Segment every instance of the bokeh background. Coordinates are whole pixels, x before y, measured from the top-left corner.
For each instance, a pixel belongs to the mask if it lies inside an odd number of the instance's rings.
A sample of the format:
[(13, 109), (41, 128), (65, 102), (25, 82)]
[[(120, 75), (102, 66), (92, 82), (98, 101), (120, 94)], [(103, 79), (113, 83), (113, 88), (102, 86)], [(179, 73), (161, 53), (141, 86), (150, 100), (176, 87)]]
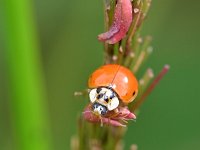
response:
[[(70, 137), (76, 133), (76, 123), (78, 114), (81, 114), (83, 108), (88, 102), (88, 100), (80, 97), (76, 98), (73, 95), (74, 91), (83, 90), (87, 85), (87, 79), (91, 72), (102, 64), (103, 52), (103, 45), (97, 41), (97, 35), (103, 31), (103, 7), (102, 0), (34, 0), (30, 2), (31, 9), (27, 8), (28, 12), (34, 13), (28, 22), (36, 29), (36, 40), (38, 43), (36, 55), (39, 53), (39, 57), (33, 57), (33, 66), (39, 66), (35, 74), (33, 73), (30, 79), (38, 82), (31, 91), (45, 96), (28, 95), (24, 90), (25, 99), (33, 101), (33, 105), (28, 102), (27, 109), (33, 109), (32, 113), (36, 113), (36, 117), (33, 117), (33, 122), (41, 122), (47, 129), (46, 137), (42, 137), (41, 140), (46, 139), (45, 143), (50, 144), (50, 148), (46, 148), (36, 144), (41, 150), (45, 149), (66, 150), (70, 149)], [(199, 89), (200, 77), (199, 62), (200, 50), (199, 31), (200, 23), (199, 16), (200, 2), (193, 0), (189, 1), (185, 0), (153, 0), (152, 6), (150, 12), (143, 28), (144, 35), (152, 35), (154, 51), (152, 55), (144, 69), (148, 66), (153, 68), (156, 74), (167, 62), (171, 67), (170, 71), (164, 78), (149, 97), (141, 109), (136, 123), (130, 123), (129, 129), (125, 137), (126, 150), (133, 143), (137, 144), (140, 150), (200, 150), (200, 94)], [(15, 28), (15, 24), (7, 21), (9, 12), (15, 11), (11, 6), (12, 0), (2, 0), (0, 4), (0, 150), (15, 150), (19, 145), (17, 140), (23, 139), (23, 135), (20, 135), (16, 128), (23, 129), (23, 121), (26, 125), (26, 120), (19, 121), (20, 112), (26, 114), (26, 101), (23, 101), (12, 92), (18, 89), (29, 89), (24, 82), (19, 80), (13, 85), (15, 75), (10, 70), (17, 67), (14, 65), (20, 65), (21, 58), (17, 56), (19, 48), (15, 50), (13, 43), (10, 29)], [(16, 5), (23, 6), (23, 0), (15, 0)], [(20, 76), (25, 74), (22, 67), (17, 74)], [(30, 132), (30, 137), (26, 139), (26, 143), (32, 140), (32, 135)], [(27, 113), (28, 121), (32, 119), (31, 113)], [(14, 21), (21, 20), (14, 15)], [(35, 123), (31, 123), (33, 127), (34, 128)], [(11, 57), (12, 52), (15, 58)], [(37, 132), (40, 134), (43, 130)], [(38, 139), (34, 139), (36, 143)], [(32, 31), (34, 35), (35, 30)], [(39, 100), (33, 100), (39, 98)]]

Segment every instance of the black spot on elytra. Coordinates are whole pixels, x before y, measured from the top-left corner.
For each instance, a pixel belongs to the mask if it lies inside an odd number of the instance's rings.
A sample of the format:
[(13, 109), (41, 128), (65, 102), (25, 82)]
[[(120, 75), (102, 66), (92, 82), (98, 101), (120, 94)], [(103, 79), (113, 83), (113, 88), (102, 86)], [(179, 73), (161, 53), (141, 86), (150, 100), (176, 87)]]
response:
[(134, 96), (136, 94), (135, 90), (132, 95)]

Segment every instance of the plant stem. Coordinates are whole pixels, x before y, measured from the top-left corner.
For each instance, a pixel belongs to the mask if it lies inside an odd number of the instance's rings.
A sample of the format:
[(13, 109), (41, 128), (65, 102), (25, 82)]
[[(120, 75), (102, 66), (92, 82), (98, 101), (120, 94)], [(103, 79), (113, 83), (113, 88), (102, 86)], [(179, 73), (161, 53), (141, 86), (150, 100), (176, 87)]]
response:
[(159, 82), (164, 76), (168, 71), (169, 69), (169, 65), (165, 65), (161, 71), (153, 81), (147, 89), (142, 95), (140, 99), (134, 104), (131, 110), (133, 113), (137, 108), (141, 107), (140, 106), (144, 101), (148, 95), (149, 95)]
[(137, 6), (139, 10), (137, 13), (136, 15), (135, 13), (134, 20), (132, 22), (130, 29), (130, 33), (129, 31), (128, 36), (126, 44), (126, 52), (127, 50), (126, 55), (130, 50), (132, 45), (132, 41), (133, 37), (134, 36), (136, 31), (139, 24), (140, 19), (141, 17), (141, 13), (142, 13), (140, 9), (142, 7), (142, 3), (140, 2), (138, 6)]
[[(104, 8), (105, 24), (104, 22), (105, 26), (105, 29), (106, 31), (109, 30), (109, 29), (111, 25), (113, 20), (115, 7), (116, 3), (116, 0), (105, 0), (104, 3)], [(105, 50), (104, 55), (105, 55), (104, 58), (104, 62), (105, 64), (109, 64), (113, 62), (114, 49), (114, 45), (108, 44), (109, 43), (104, 43), (104, 52)]]

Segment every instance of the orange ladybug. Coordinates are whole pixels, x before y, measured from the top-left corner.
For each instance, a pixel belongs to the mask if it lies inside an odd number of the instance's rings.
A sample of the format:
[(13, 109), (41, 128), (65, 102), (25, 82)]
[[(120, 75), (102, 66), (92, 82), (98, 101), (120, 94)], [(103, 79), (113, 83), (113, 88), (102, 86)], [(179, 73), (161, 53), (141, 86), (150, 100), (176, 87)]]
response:
[(88, 81), (88, 87), (91, 89), (89, 93), (90, 102), (92, 103), (92, 111), (97, 115), (102, 116), (106, 115), (108, 111), (116, 110), (120, 103), (120, 101), (126, 104), (127, 104), (133, 101), (137, 95), (138, 91), (138, 82), (136, 78), (130, 70), (120, 65), (114, 64), (108, 64), (110, 65), (105, 65), (99, 68), (92, 73)]

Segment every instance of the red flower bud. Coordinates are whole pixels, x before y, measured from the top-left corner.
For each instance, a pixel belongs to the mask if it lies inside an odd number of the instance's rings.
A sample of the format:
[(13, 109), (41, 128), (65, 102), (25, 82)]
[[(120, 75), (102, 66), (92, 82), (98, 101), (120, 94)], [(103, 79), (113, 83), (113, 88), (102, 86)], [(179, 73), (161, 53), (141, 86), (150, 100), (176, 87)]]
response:
[(132, 112), (131, 113), (127, 107), (121, 107), (117, 110), (120, 111), (116, 114), (111, 114), (111, 115), (106, 117), (100, 116), (95, 115), (92, 111), (91, 112), (90, 106), (89, 104), (85, 109), (83, 113), (83, 115), (84, 119), (90, 122), (95, 123), (106, 124), (114, 126), (117, 126), (126, 127), (126, 124), (123, 123), (127, 123), (128, 120), (132, 120), (136, 119), (136, 117)]
[(103, 42), (106, 42), (110, 44), (114, 44), (118, 42), (126, 36), (127, 31), (128, 31), (132, 21), (132, 5), (130, 0), (118, 0), (115, 10), (114, 14), (114, 18), (113, 23), (108, 31), (99, 35), (98, 34), (98, 39)]

